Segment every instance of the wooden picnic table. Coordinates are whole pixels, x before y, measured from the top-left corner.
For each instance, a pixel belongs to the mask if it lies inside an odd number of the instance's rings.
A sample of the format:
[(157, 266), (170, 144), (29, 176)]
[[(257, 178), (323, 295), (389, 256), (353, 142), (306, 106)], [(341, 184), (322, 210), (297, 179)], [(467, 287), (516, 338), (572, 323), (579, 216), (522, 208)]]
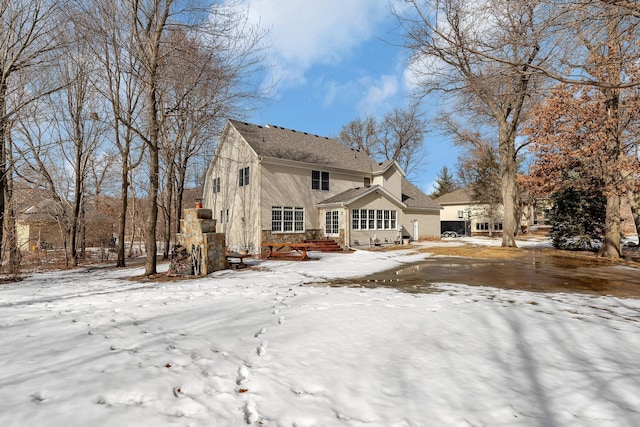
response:
[[(292, 243), (288, 242), (282, 243), (270, 242), (268, 243), (263, 243), (262, 246), (270, 251), (266, 254), (265, 258), (271, 259), (281, 257), (291, 257), (303, 260), (309, 259), (306, 251), (314, 246), (312, 243)], [(289, 248), (289, 250), (285, 249)]]
[[(248, 254), (243, 254), (236, 252), (228, 252), (227, 251), (226, 256), (227, 261), (231, 264), (235, 264), (238, 269), (244, 268), (248, 265), (244, 263), (244, 258), (246, 258), (252, 256), (251, 254), (247, 253)], [(240, 260), (238, 261), (232, 261), (230, 260), (235, 259)]]

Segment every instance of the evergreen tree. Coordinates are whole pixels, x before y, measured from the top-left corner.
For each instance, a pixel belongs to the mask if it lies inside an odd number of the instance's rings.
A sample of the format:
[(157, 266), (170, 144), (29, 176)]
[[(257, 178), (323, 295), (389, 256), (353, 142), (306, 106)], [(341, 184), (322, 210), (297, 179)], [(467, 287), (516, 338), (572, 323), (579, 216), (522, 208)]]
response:
[(434, 198), (436, 198), (456, 190), (459, 186), (454, 178), (453, 174), (449, 170), (447, 166), (443, 166), (443, 167), (436, 177), (436, 188), (431, 195)]
[(553, 194), (554, 209), (550, 218), (552, 227), (550, 234), (554, 247), (559, 249), (586, 250), (597, 251), (604, 238), (606, 205), (606, 198), (599, 190), (566, 189)]

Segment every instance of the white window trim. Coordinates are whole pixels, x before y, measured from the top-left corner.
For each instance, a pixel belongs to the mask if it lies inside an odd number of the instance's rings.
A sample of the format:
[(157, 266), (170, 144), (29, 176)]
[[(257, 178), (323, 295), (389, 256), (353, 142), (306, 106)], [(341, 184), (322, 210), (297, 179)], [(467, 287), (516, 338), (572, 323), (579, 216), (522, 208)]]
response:
[[(271, 234), (306, 233), (305, 224), (305, 209), (302, 207), (280, 206), (272, 206), (271, 213)], [(285, 225), (287, 222), (291, 222), (291, 230), (285, 230)], [(279, 219), (274, 219), (274, 213), (280, 212)], [(286, 219), (287, 213), (291, 213), (290, 220)], [(279, 223), (279, 227), (274, 227), (275, 223)], [(296, 229), (298, 225), (301, 229)], [(300, 214), (301, 218), (297, 219)]]
[(371, 230), (378, 230), (382, 231), (387, 230), (397, 230), (398, 219), (397, 210), (381, 209), (351, 209), (351, 229), (364, 231)]

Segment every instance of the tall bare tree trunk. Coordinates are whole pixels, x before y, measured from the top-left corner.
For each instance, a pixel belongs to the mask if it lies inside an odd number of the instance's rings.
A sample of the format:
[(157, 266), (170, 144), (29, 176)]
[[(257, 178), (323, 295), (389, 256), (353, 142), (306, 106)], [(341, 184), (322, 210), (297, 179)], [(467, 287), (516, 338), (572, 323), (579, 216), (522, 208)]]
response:
[[(8, 136), (10, 131), (9, 120), (7, 116), (7, 95), (8, 91), (6, 79), (3, 79), (0, 83), (0, 214), (4, 220), (6, 212), (5, 200), (6, 178), (6, 149)], [(4, 247), (4, 226), (0, 226), (0, 248)], [(0, 260), (4, 258), (4, 254), (0, 254)], [(0, 221), (1, 225), (4, 221)]]
[(122, 159), (121, 182), (121, 207), (119, 220), (118, 239), (117, 267), (126, 267), (125, 258), (125, 243), (126, 219), (128, 204), (128, 188), (129, 184), (128, 179), (128, 156), (123, 156)]
[(149, 112), (150, 134), (149, 153), (150, 159), (149, 170), (150, 176), (147, 217), (145, 223), (145, 250), (146, 254), (145, 271), (145, 275), (151, 275), (156, 273), (157, 269), (157, 261), (156, 257), (157, 247), (156, 237), (157, 233), (158, 203), (159, 179), (158, 124), (157, 117), (157, 110), (155, 84), (148, 87), (148, 94), (147, 98), (149, 105)]
[[(519, 227), (519, 216), (520, 194), (516, 177), (517, 173), (514, 149), (514, 144), (502, 141), (502, 135), (499, 148), (501, 176), (501, 188), (503, 204), (503, 222), (502, 247), (516, 247), (515, 236)], [(508, 139), (508, 134), (504, 136)]]
[[(603, 88), (602, 92), (605, 98), (606, 120), (605, 130), (606, 134), (605, 149), (605, 167), (604, 180), (607, 197), (605, 224), (605, 234), (603, 243), (599, 251), (600, 256), (612, 258), (619, 258), (622, 254), (620, 233), (621, 229), (620, 222), (621, 188), (624, 184), (619, 169), (623, 152), (621, 138), (622, 127), (620, 123), (620, 89)], [(618, 16), (609, 16), (607, 20), (607, 51), (605, 55), (607, 61), (603, 66), (602, 74), (615, 86), (620, 86), (622, 75), (622, 61), (619, 44), (620, 38)]]

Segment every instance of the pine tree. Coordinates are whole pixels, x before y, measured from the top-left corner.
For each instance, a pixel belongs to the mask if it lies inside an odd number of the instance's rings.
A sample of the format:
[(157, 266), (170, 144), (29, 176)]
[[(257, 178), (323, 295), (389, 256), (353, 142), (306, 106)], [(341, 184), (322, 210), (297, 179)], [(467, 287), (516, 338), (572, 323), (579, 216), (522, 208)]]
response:
[(565, 189), (553, 195), (554, 209), (550, 218), (552, 227), (550, 234), (554, 247), (561, 249), (584, 249), (597, 251), (604, 237), (606, 199), (600, 191), (594, 190)]
[(430, 197), (436, 198), (456, 190), (459, 186), (454, 178), (453, 174), (449, 170), (447, 166), (443, 166), (436, 178), (436, 188)]

